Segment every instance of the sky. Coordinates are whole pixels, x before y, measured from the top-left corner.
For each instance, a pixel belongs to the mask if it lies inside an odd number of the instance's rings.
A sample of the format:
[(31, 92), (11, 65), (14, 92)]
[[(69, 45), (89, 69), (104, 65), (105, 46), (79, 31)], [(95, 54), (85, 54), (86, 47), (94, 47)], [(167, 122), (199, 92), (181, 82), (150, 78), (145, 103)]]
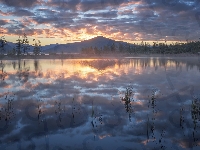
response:
[(14, 0), (0, 0), (0, 16), (1, 36), (5, 35), (6, 41), (16, 42), (17, 38), (25, 33), (27, 34), (30, 41), (35, 38), (39, 39), (43, 45), (59, 43), (71, 43), (86, 40), (98, 36), (102, 36), (113, 39), (133, 43), (137, 41), (183, 41), (190, 40), (188, 41), (199, 40), (200, 26), (200, 0), (119, 0), (22, 0), (18, 1)]

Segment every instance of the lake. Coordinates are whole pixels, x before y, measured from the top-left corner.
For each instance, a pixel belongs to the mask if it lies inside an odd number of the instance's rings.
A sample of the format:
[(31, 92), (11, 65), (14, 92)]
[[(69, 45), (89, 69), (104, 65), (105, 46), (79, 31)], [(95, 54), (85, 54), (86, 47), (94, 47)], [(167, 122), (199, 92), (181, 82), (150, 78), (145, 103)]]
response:
[(81, 150), (126, 150), (167, 149), (171, 150), (192, 149), (196, 150), (200, 148), (200, 58), (196, 57), (186, 58), (170, 58), (166, 57), (158, 58), (154, 57), (150, 58), (133, 58), (108, 59), (44, 59), (36, 60), (32, 59), (28, 60), (1, 60), (0, 66), (0, 149), (5, 150), (23, 149), (44, 150), (68, 150), (72, 149)]

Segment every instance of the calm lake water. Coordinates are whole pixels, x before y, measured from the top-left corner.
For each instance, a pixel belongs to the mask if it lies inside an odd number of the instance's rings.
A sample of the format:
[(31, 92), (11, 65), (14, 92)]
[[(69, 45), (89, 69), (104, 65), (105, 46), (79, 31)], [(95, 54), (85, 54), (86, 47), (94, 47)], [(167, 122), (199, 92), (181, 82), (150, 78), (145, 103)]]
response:
[(188, 149), (192, 149), (196, 150), (200, 148), (200, 58), (125, 58), (121, 59), (93, 59), (39, 60), (1, 60), (0, 66), (0, 150), (13, 150), (17, 149), (22, 150), (83, 150), (138, 150), (167, 149), (171, 150)]

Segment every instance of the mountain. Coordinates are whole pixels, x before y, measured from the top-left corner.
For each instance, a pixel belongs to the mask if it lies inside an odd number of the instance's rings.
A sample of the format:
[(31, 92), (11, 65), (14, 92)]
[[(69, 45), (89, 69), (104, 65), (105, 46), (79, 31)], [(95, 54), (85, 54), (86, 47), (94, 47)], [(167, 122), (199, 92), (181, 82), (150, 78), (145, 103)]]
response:
[(64, 44), (59, 44), (52, 46), (50, 47), (52, 48), (46, 48), (46, 46), (44, 46), (44, 52), (47, 53), (52, 53), (50, 52), (59, 53), (80, 53), (83, 47), (84, 48), (90, 47), (93, 46), (91, 47), (103, 48), (105, 46), (110, 46), (114, 43), (117, 44), (121, 43), (128, 44), (124, 42), (115, 41), (111, 39), (103, 37), (104, 36), (100, 36), (87, 40), (80, 42)]
[[(47, 53), (80, 53), (82, 49), (83, 48), (87, 48), (93, 46), (91, 47), (103, 48), (105, 46), (111, 46), (114, 42), (117, 46), (120, 43), (124, 44), (128, 44), (126, 42), (111, 40), (113, 39), (106, 38), (102, 36), (99, 36), (88, 40), (86, 40), (79, 42), (64, 44), (53, 44), (42, 46), (42, 52)], [(7, 52), (12, 50), (15, 46), (16, 48), (16, 44), (11, 42), (7, 42), (6, 46), (3, 48), (5, 49), (4, 53), (8, 53)], [(30, 51), (32, 52), (34, 48), (31, 44), (30, 47)]]

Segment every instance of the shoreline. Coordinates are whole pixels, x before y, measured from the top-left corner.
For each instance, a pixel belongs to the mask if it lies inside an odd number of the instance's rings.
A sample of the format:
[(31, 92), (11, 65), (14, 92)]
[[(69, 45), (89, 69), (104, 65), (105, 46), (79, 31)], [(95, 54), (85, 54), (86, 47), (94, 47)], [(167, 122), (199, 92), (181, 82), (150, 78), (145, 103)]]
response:
[(10, 60), (27, 59), (111, 59), (128, 58), (152, 58), (150, 57), (159, 58), (179, 58), (177, 57), (183, 58), (187, 58), (200, 57), (200, 55), (199, 54), (195, 54), (183, 53), (181, 54), (113, 54), (95, 55), (77, 54), (66, 54), (48, 55), (24, 55), (18, 56), (6, 55), (2, 55), (0, 56), (0, 60)]

